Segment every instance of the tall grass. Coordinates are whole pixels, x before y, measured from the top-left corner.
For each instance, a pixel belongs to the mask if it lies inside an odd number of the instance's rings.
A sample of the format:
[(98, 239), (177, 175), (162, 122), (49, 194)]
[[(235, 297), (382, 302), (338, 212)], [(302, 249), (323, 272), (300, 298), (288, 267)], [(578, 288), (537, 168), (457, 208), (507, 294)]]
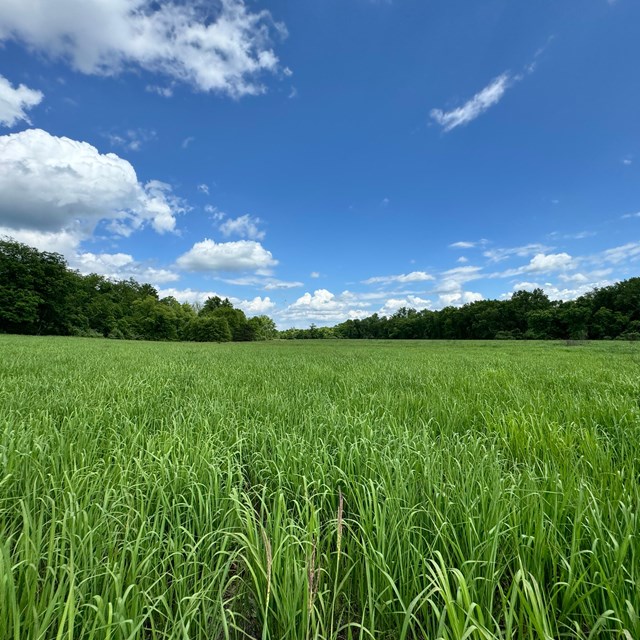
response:
[(0, 639), (26, 639), (336, 639), (548, 640), (557, 638), (634, 640), (640, 638), (640, 349), (634, 345), (603, 343), (570, 348), (559, 344), (399, 343), (332, 342), (213, 345), (139, 343), (3, 336), (0, 347)]

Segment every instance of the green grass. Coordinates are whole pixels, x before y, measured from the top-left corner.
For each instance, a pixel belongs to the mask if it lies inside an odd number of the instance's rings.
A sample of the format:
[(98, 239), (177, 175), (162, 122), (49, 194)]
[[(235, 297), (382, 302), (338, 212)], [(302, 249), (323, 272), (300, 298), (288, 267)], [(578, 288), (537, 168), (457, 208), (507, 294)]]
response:
[(597, 343), (573, 347), (548, 343), (325, 342), (205, 345), (0, 336), (0, 639), (175, 639), (256, 638), (267, 639), (348, 638), (461, 640), (591, 638), (634, 640), (640, 638), (640, 347), (624, 343)]

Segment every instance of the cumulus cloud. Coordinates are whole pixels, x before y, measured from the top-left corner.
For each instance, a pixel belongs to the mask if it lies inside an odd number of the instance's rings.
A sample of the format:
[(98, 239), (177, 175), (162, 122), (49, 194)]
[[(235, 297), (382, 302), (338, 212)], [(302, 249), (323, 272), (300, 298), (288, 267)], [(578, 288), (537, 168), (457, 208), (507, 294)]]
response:
[(268, 297), (262, 298), (258, 296), (250, 300), (244, 300), (236, 297), (228, 296), (212, 291), (205, 291), (190, 289), (165, 288), (157, 290), (160, 298), (169, 297), (173, 297), (181, 303), (202, 304), (210, 297), (228, 298), (234, 306), (241, 309), (248, 315), (261, 315), (269, 312), (276, 308), (276, 304)]
[(443, 307), (450, 306), (458, 306), (483, 300), (484, 298), (481, 293), (469, 291), (456, 291), (449, 293), (444, 293), (439, 296), (439, 306)]
[(30, 123), (27, 111), (40, 103), (43, 98), (43, 94), (39, 91), (29, 88), (23, 84), (14, 87), (4, 76), (0, 75), (0, 125), (7, 127), (12, 127), (20, 121)]
[(263, 298), (257, 296), (250, 300), (244, 300), (239, 302), (238, 305), (245, 313), (249, 314), (258, 315), (265, 314), (273, 310), (277, 305), (267, 296)]
[(156, 285), (179, 280), (179, 275), (167, 269), (160, 269), (144, 265), (136, 261), (130, 254), (122, 253), (98, 253), (85, 252), (76, 254), (70, 258), (70, 266), (84, 274), (96, 273), (111, 279), (119, 280), (132, 278), (140, 282), (146, 282)]
[(260, 79), (264, 73), (276, 73), (279, 61), (271, 45), (273, 34), (286, 35), (284, 25), (274, 23), (268, 11), (252, 11), (243, 0), (224, 0), (214, 3), (197, 0), (188, 3), (176, 1), (158, 3), (151, 0), (55, 0), (4, 0), (0, 5), (0, 40), (12, 39), (24, 43), (30, 48), (67, 61), (78, 71), (87, 74), (114, 75), (129, 69), (139, 69), (162, 74), (171, 80), (186, 83), (201, 91), (223, 92), (234, 97), (264, 92)]
[(422, 298), (417, 296), (410, 295), (404, 298), (392, 298), (388, 299), (380, 310), (378, 314), (387, 316), (392, 315), (402, 308), (408, 308), (418, 310), (430, 309), (433, 305), (431, 300)]
[[(572, 287), (561, 287), (550, 282), (542, 283), (525, 281), (514, 284), (512, 291), (532, 291), (535, 289), (542, 289), (549, 299), (555, 301), (563, 300), (564, 301), (573, 300), (592, 291), (597, 287), (605, 287), (614, 284), (610, 281), (606, 280), (595, 280)], [(511, 294), (506, 294), (500, 297), (507, 300)]]
[(253, 271), (264, 274), (279, 263), (273, 257), (271, 253), (258, 242), (245, 240), (217, 244), (214, 240), (206, 239), (195, 244), (190, 250), (178, 258), (176, 263), (180, 268), (190, 271), (202, 272), (229, 271)]
[(506, 72), (497, 77), (462, 106), (450, 111), (445, 111), (441, 109), (432, 109), (430, 114), (431, 118), (441, 126), (445, 132), (450, 131), (459, 126), (465, 125), (474, 120), (500, 101), (508, 88), (512, 85), (515, 79), (508, 73)]
[(568, 270), (576, 267), (577, 262), (573, 257), (563, 251), (562, 253), (550, 254), (538, 253), (531, 259), (529, 263), (520, 267), (493, 274), (492, 277), (511, 277), (523, 274), (532, 273), (549, 273)]
[(363, 281), (363, 284), (377, 284), (400, 283), (407, 283), (434, 280), (433, 276), (422, 271), (417, 271), (406, 274), (404, 274), (385, 276), (376, 276)]
[[(159, 233), (175, 231), (176, 215), (185, 210), (180, 201), (172, 195), (170, 186), (155, 180), (141, 184), (132, 165), (115, 154), (102, 154), (90, 144), (63, 137), (55, 137), (42, 130), (33, 129), (0, 137), (0, 227), (16, 238), (29, 238), (69, 247), (78, 245), (80, 241), (90, 237), (98, 221), (107, 220), (113, 232), (125, 236), (149, 224)], [(42, 241), (35, 245), (42, 248)]]
[(336, 295), (325, 289), (318, 289), (312, 294), (307, 292), (277, 315), (280, 322), (292, 322), (300, 326), (304, 326), (312, 322), (323, 324), (333, 324), (348, 319), (363, 318), (371, 313), (363, 307), (369, 306), (346, 292)]
[(562, 252), (564, 253), (550, 254), (546, 255), (542, 253), (536, 254), (531, 260), (529, 264), (525, 267), (525, 271), (530, 272), (538, 272), (543, 273), (555, 271), (565, 270), (573, 265), (573, 259), (569, 254)]
[(228, 218), (220, 225), (219, 229), (225, 237), (236, 236), (253, 240), (262, 240), (266, 235), (264, 231), (260, 230), (258, 226), (262, 221), (258, 218), (254, 218), (249, 215), (244, 215), (237, 218)]

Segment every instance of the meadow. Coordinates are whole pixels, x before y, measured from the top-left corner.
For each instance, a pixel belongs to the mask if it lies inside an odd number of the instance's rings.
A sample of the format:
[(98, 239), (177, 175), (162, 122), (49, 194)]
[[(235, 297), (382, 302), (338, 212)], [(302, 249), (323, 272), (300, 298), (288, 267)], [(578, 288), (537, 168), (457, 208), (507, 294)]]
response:
[(0, 336), (0, 638), (5, 639), (311, 639), (547, 640), (565, 638), (640, 639), (640, 344), (599, 342), (571, 346), (558, 342), (424, 342), (314, 341), (231, 344), (154, 343), (64, 338)]

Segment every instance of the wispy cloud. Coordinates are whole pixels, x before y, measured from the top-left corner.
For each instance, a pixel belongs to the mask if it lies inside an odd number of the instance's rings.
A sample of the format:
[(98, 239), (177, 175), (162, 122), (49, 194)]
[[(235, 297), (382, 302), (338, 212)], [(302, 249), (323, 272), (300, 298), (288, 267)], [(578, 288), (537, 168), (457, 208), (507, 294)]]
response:
[(449, 248), (453, 248), (466, 249), (475, 248), (487, 245), (489, 241), (485, 239), (482, 239), (477, 241), (461, 241), (455, 242), (449, 245)]
[(446, 133), (460, 126), (465, 125), (474, 120), (500, 101), (509, 87), (517, 80), (508, 72), (504, 72), (489, 83), (489, 84), (476, 94), (462, 106), (449, 111), (435, 108), (431, 110), (430, 114), (431, 118), (441, 126)]
[(377, 284), (400, 283), (405, 283), (427, 281), (435, 279), (431, 275), (421, 271), (417, 271), (406, 274), (404, 274), (385, 276), (378, 276), (369, 278), (363, 281), (363, 284)]

